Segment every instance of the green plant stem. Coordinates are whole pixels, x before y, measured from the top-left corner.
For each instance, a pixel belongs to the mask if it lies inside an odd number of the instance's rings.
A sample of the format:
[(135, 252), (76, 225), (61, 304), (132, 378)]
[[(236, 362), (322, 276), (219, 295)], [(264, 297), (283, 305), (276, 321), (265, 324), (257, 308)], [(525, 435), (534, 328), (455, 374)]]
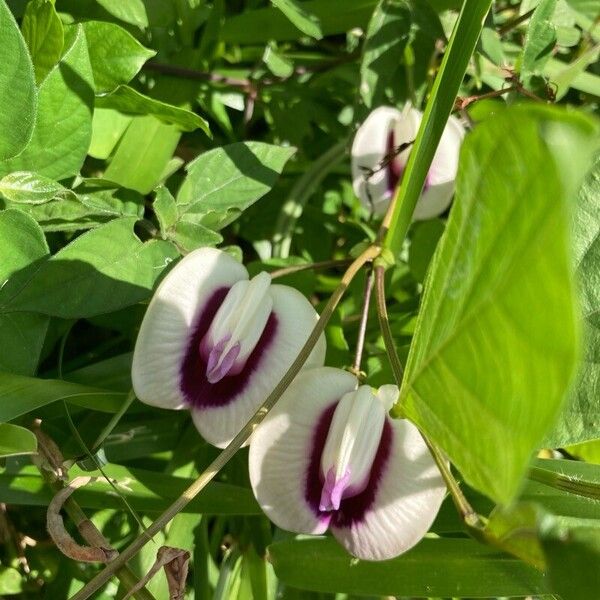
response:
[(365, 285), (363, 295), (363, 301), (356, 346), (354, 362), (352, 367), (352, 371), (360, 380), (361, 374), (360, 370), (363, 352), (370, 305), (374, 281), (374, 271), (371, 267), (366, 276)]
[(70, 599), (72, 600), (85, 600), (107, 583), (115, 572), (134, 556), (149, 540), (166, 526), (216, 475), (229, 461), (246, 441), (275, 404), (301, 369), (324, 330), (337, 305), (355, 276), (365, 264), (374, 260), (382, 250), (377, 246), (370, 246), (357, 258), (352, 263), (344, 274), (340, 283), (331, 296), (321, 315), (298, 356), (280, 381), (262, 405), (229, 444), (215, 459), (187, 490), (148, 527), (145, 534), (135, 539), (115, 560), (110, 563)]
[(272, 279), (274, 279), (299, 272), (310, 270), (314, 270), (338, 267), (347, 267), (352, 261), (352, 259), (340, 259), (338, 260), (330, 260), (304, 264), (293, 265), (274, 270), (270, 274)]
[(431, 163), (449, 116), (453, 108), (458, 91), (482, 28), (484, 19), (491, 5), (491, 0), (465, 0), (433, 85), (431, 95), (427, 103), (416, 140), (410, 153), (401, 185), (397, 187), (391, 203), (382, 223), (381, 234), (383, 247), (397, 256), (402, 246)]
[(600, 485), (597, 483), (567, 476), (559, 473), (538, 467), (533, 467), (529, 470), (528, 477), (529, 479), (557, 489), (596, 500), (600, 500)]
[(103, 429), (94, 443), (91, 452), (95, 452), (112, 432), (126, 412), (136, 398), (135, 393), (131, 389), (122, 405), (116, 413), (112, 417), (107, 425)]
[(345, 155), (348, 139), (343, 139), (329, 149), (314, 161), (294, 185), (291, 190), (288, 198), (282, 207), (276, 224), (273, 240), (273, 257), (288, 258), (290, 250), (294, 227), (302, 213), (305, 205), (325, 177)]
[[(447, 460), (439, 448), (421, 432), (423, 438), (444, 480), (456, 507), (464, 522), (468, 527), (479, 529), (483, 527), (479, 516), (470, 504), (462, 492), (458, 483), (452, 474)], [(375, 269), (375, 281), (377, 313), (385, 345), (396, 383), (400, 388), (403, 378), (404, 370), (396, 350), (389, 321), (385, 297), (385, 267), (377, 265)]]

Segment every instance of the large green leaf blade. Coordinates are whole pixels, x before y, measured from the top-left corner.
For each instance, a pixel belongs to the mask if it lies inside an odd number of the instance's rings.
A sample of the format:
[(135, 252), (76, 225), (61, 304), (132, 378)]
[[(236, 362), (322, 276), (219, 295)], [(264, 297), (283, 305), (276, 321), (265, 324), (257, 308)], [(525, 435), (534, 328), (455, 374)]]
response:
[(93, 410), (105, 412), (116, 412), (121, 406), (126, 395), (124, 392), (109, 391), (66, 381), (28, 377), (0, 371), (0, 423), (7, 422), (61, 400)]
[(131, 305), (148, 298), (161, 271), (178, 255), (171, 243), (160, 240), (151, 240), (145, 243), (141, 242), (133, 230), (137, 217), (124, 217), (112, 221), (80, 236), (49, 259), (41, 264), (23, 286), (5, 286), (0, 295), (0, 312), (10, 313), (24, 311), (29, 311), (66, 318), (88, 317), (113, 311)]
[(32, 171), (44, 176), (58, 180), (77, 174), (86, 156), (91, 137), (92, 110), (94, 98), (93, 79), (85, 37), (82, 25), (67, 28), (65, 38), (66, 51), (57, 66), (49, 73), (40, 86), (37, 121), (30, 141), (23, 152), (10, 160), (0, 164), (0, 174), (5, 174), (15, 171)]
[(37, 98), (33, 66), (27, 47), (13, 16), (4, 0), (0, 0), (0, 63), (2, 67), (0, 71), (0, 160), (5, 160), (18, 154), (23, 150), (31, 138), (35, 121)]
[(544, 575), (517, 559), (468, 539), (425, 539), (408, 552), (392, 560), (377, 562), (361, 561), (352, 557), (332, 538), (313, 538), (302, 540), (278, 542), (269, 546), (269, 558), (279, 579), (290, 586), (314, 591), (366, 595), (410, 597), (467, 597), (472, 598), (537, 595), (549, 592)]
[(599, 418), (600, 412), (600, 155), (596, 160), (594, 166), (586, 178), (579, 192), (574, 217), (573, 239), (574, 245), (574, 257), (577, 268), (581, 307), (585, 329), (585, 353), (572, 394), (557, 426), (545, 442), (551, 447), (561, 447), (600, 438)]
[(561, 170), (568, 170), (572, 177), (583, 176), (581, 160), (570, 164), (569, 155), (554, 153), (543, 138), (546, 127), (555, 135), (578, 136), (578, 145), (587, 146), (595, 128), (586, 120), (571, 119), (566, 113), (522, 107), (504, 112), (478, 126), (465, 140), (454, 206), (428, 279), (396, 412), (403, 412), (449, 455), (468, 483), (498, 502), (508, 502), (515, 496), (531, 455), (557, 417), (574, 370), (578, 351), (578, 324), (568, 236), (569, 214)]
[[(49, 252), (43, 233), (37, 223), (30, 217), (20, 211), (8, 210), (0, 212), (0, 276), (0, 281), (5, 286), (10, 281), (17, 286), (27, 277), (27, 273), (38, 263), (46, 258)], [(49, 323), (48, 317), (33, 313), (0, 314), (0, 347), (5, 349), (0, 355), (0, 370), (5, 370), (31, 376), (36, 370)]]

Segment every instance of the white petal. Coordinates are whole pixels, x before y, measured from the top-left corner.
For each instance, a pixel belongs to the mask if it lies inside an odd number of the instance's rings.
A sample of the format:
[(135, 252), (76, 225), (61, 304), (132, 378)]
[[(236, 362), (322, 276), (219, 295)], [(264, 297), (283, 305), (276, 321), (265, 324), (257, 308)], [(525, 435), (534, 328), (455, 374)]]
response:
[[(201, 435), (209, 442), (219, 447), (225, 447), (256, 411), (281, 379), (298, 354), (318, 319), (318, 315), (310, 303), (300, 292), (288, 286), (280, 285), (272, 285), (270, 291), (273, 303), (273, 312), (277, 319), (277, 329), (270, 344), (263, 354), (257, 369), (249, 374), (247, 383), (242, 390), (225, 405), (196, 408), (192, 409), (192, 416), (195, 424)], [(305, 368), (323, 365), (325, 357), (325, 339), (322, 335), (305, 364)]]
[(333, 534), (352, 555), (367, 560), (385, 560), (396, 556), (410, 549), (427, 533), (437, 514), (446, 492), (445, 484), (421, 436), (415, 426), (405, 420), (389, 420), (393, 434), (390, 456), (377, 486), (372, 506), (366, 510), (363, 518), (346, 527), (332, 527)]
[(395, 121), (401, 117), (402, 113), (397, 108), (382, 106), (371, 112), (359, 128), (354, 138), (351, 151), (351, 163), (354, 192), (366, 208), (373, 209), (376, 214), (382, 214), (389, 203), (387, 175), (387, 169), (382, 169), (373, 174), (367, 181), (365, 170), (376, 169), (380, 164), (387, 152), (388, 136), (394, 125)]
[[(368, 385), (362, 385), (357, 390), (344, 395), (335, 410), (321, 458), (321, 469), (324, 474), (332, 473), (332, 482), (340, 482), (343, 478), (344, 484), (340, 491), (344, 493), (342, 498), (350, 492), (355, 493), (362, 491), (369, 479), (372, 464), (378, 449), (387, 411), (383, 403)], [(333, 506), (328, 501), (327, 506)]]
[(454, 194), (456, 173), (457, 175), (460, 148), (465, 131), (460, 121), (452, 115), (448, 121), (433, 159), (431, 167), (427, 177), (428, 188), (423, 192), (414, 212), (413, 219), (418, 220), (430, 219), (444, 212), (448, 207)]
[(338, 401), (345, 394), (356, 389), (357, 381), (353, 375), (340, 369), (323, 367), (308, 370), (298, 375), (272, 411), (254, 433), (251, 440), (249, 459), (250, 481), (257, 500), (269, 518), (282, 529), (302, 533), (323, 533), (327, 528), (327, 522), (320, 519), (305, 500), (305, 487), (310, 458), (310, 452), (317, 425), (324, 412)]
[(186, 352), (192, 326), (197, 316), (217, 290), (230, 287), (238, 281), (249, 278), (245, 267), (223, 251), (210, 248), (201, 248), (187, 255), (169, 272), (157, 289), (146, 311), (137, 340), (133, 357), (132, 372), (133, 387), (138, 398), (145, 403), (165, 408), (181, 409), (185, 402), (180, 387), (180, 371), (183, 358)]

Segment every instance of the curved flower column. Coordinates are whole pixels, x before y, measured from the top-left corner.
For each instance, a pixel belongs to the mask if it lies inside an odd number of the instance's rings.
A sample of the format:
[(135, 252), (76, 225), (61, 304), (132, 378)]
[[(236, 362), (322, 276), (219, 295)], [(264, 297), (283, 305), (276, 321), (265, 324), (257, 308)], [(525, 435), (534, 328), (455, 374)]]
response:
[[(298, 354), (319, 317), (303, 294), (288, 286), (272, 284), (268, 273), (261, 273), (250, 280), (246, 268), (222, 250), (203, 248), (186, 255), (168, 274), (158, 288), (146, 312), (135, 347), (132, 369), (133, 390), (141, 401), (158, 407), (175, 409), (190, 408), (196, 428), (206, 440), (219, 447), (225, 447), (248, 420), (277, 384)], [(325, 343), (322, 337), (307, 361), (306, 366), (320, 366), (324, 363)]]
[[(351, 151), (353, 186), (355, 192), (365, 207), (380, 215), (384, 214), (404, 171), (412, 143), (416, 138), (422, 118), (421, 112), (407, 104), (403, 111), (390, 107), (380, 107), (371, 112), (358, 130), (354, 139)], [(448, 121), (435, 154), (420, 198), (413, 216), (415, 220), (429, 219), (442, 213), (449, 206), (454, 190), (454, 183), (457, 171), (460, 147), (464, 134), (464, 128), (458, 119), (451, 116)], [(408, 145), (405, 149), (398, 153), (398, 149), (404, 145)]]
[(353, 555), (366, 560), (384, 560), (398, 555), (414, 546), (429, 529), (443, 500), (446, 488), (437, 468), (418, 430), (407, 420), (392, 420), (387, 414), (398, 395), (397, 386), (383, 386), (377, 392), (368, 386), (357, 387), (357, 379), (349, 373), (338, 369), (324, 367), (302, 372), (284, 394), (277, 405), (252, 435), (249, 462), (251, 484), (258, 501), (271, 520), (281, 528), (300, 533), (322, 534), (329, 528), (341, 544)]

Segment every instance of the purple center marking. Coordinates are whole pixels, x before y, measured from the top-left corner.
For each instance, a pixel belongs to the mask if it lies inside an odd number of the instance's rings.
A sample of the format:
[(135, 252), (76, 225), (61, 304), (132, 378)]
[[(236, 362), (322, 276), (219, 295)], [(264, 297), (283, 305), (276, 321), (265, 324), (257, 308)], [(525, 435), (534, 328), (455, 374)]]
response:
[(376, 498), (377, 490), (390, 456), (393, 438), (393, 430), (386, 417), (378, 447), (365, 488), (359, 493), (350, 497), (340, 499), (339, 506), (336, 510), (326, 511), (322, 510), (321, 505), (322, 495), (327, 484), (327, 480), (321, 472), (321, 459), (337, 403), (336, 402), (322, 412), (314, 431), (305, 483), (305, 498), (311, 509), (321, 522), (339, 528), (349, 527), (353, 524), (362, 522), (366, 513), (372, 506)]
[[(230, 288), (225, 287), (216, 290), (199, 312), (192, 326), (187, 348), (180, 370), (180, 386), (188, 405), (194, 408), (205, 408), (225, 406), (233, 401), (250, 383), (252, 376), (259, 369), (265, 355), (275, 338), (278, 325), (275, 313), (271, 313), (261, 336), (256, 346), (250, 355), (241, 371), (237, 373), (230, 373), (215, 381), (216, 373), (211, 373), (212, 384), (207, 377), (207, 367), (211, 361), (211, 349), (204, 351), (202, 342), (220, 306), (224, 300)], [(213, 356), (211, 367), (208, 371), (213, 372), (216, 360)]]
[[(394, 193), (396, 188), (402, 180), (404, 172), (404, 167), (399, 164), (398, 157), (396, 154), (397, 148), (395, 141), (394, 131), (392, 128), (388, 134), (386, 149), (386, 156), (390, 157), (387, 167), (387, 195), (391, 197)], [(430, 170), (427, 175), (423, 187), (423, 191), (427, 191), (430, 186)]]

